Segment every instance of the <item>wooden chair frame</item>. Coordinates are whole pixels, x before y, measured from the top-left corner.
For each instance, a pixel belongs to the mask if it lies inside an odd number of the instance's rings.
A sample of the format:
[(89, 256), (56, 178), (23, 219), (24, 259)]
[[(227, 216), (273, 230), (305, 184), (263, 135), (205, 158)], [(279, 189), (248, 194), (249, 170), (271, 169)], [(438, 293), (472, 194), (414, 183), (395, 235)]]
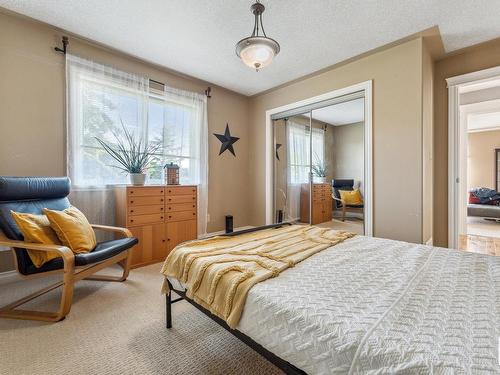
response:
[[(4, 235), (0, 240), (0, 246), (6, 246), (11, 248), (14, 254), (16, 268), (19, 272), (17, 261), (14, 248), (20, 248), (44, 251), (53, 251), (57, 252), (61, 255), (64, 265), (63, 269), (45, 272), (32, 275), (20, 275), (26, 279), (53, 274), (63, 273), (63, 280), (0, 308), (0, 318), (6, 318), (30, 320), (53, 322), (62, 321), (70, 311), (73, 297), (74, 285), (77, 281), (84, 279), (89, 280), (122, 282), (127, 279), (130, 269), (131, 252), (134, 247), (103, 261), (87, 266), (75, 267), (75, 261), (73, 252), (67, 247), (61, 245), (45, 244), (37, 244), (7, 239)], [(57, 288), (62, 286), (62, 293), (58, 311), (52, 312), (16, 309), (18, 307), (32, 300)], [(117, 233), (123, 237), (133, 237), (131, 233), (128, 229), (124, 228), (93, 224), (94, 230)], [(123, 268), (123, 274), (120, 276), (105, 276), (107, 275), (91, 276), (95, 273), (107, 267), (117, 263)]]
[(342, 217), (341, 221), (343, 222), (345, 221), (346, 213), (347, 211), (352, 212), (359, 212), (363, 213), (364, 211), (364, 206), (363, 208), (359, 207), (348, 207), (345, 203), (345, 201), (340, 198), (335, 197), (335, 196), (332, 192), (332, 198), (335, 200), (340, 202), (342, 206), (341, 207), (342, 213)]

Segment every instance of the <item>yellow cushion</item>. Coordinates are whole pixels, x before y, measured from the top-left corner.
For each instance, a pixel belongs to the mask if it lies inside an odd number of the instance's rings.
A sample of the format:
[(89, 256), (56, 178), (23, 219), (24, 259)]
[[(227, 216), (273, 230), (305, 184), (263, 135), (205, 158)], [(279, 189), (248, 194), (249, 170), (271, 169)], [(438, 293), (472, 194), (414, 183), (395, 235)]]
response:
[(343, 202), (344, 201), (346, 205), (362, 205), (363, 203), (363, 199), (359, 190), (360, 189), (355, 189), (351, 191), (342, 190), (338, 190), (341, 198)]
[(50, 210), (45, 208), (43, 211), (47, 216), (51, 226), (57, 235), (62, 244), (70, 248), (75, 253), (83, 253), (91, 251), (96, 245), (96, 240), (95, 233), (84, 214), (75, 207), (71, 206), (63, 211)]
[[(15, 221), (20, 230), (23, 235), (25, 243), (26, 242), (45, 244), (55, 244), (60, 245), (61, 243), (53, 229), (51, 228), (49, 220), (45, 215), (41, 215), (22, 213), (11, 211), (11, 215)], [(38, 268), (42, 266), (45, 263), (52, 259), (60, 257), (59, 253), (53, 251), (49, 252), (36, 250), (27, 250), (28, 254), (34, 265)]]

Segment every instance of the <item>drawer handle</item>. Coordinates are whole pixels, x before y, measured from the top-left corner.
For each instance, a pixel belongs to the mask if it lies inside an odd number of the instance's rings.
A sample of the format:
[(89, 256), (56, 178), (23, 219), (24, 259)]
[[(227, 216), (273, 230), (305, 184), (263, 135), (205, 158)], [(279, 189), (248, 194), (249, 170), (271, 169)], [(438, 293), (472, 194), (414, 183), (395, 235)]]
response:
[(167, 191), (170, 193), (173, 191), (169, 190)]
[(197, 214), (193, 212), (193, 215), (195, 215)]
[(195, 208), (195, 205), (191, 206), (194, 208)]
[(165, 239), (162, 239), (162, 242), (165, 242)]
[(171, 210), (171, 207), (168, 207), (169, 210)]
[(133, 199), (132, 201), (131, 199), (130, 203), (134, 203)]
[(165, 217), (162, 216), (159, 218), (163, 219)]
[(172, 218), (172, 216), (170, 215), (167, 217)]
[(130, 190), (130, 194), (133, 194), (134, 191), (132, 190), (131, 192)]
[(162, 198), (159, 200), (162, 202), (165, 200)]
[(132, 219), (129, 221), (134, 222), (134, 220)]
[(191, 198), (194, 200), (197, 198), (193, 197)]
[(171, 201), (173, 199), (169, 198), (168, 201)]
[(161, 190), (160, 193), (163, 193), (163, 190)]
[(172, 239), (168, 238), (167, 241), (170, 241)]
[(130, 213), (133, 213), (134, 211), (135, 210), (130, 210)]

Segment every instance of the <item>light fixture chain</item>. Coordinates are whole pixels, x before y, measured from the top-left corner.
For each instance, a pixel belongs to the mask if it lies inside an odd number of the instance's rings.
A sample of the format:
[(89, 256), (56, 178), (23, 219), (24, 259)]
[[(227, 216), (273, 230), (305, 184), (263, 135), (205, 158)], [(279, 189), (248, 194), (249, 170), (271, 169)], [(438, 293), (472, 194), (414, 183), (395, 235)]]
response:
[(263, 17), (261, 12), (259, 19), (260, 18), (261, 31), (262, 31), (264, 37), (268, 37), (267, 36), (264, 29), (262, 18)]

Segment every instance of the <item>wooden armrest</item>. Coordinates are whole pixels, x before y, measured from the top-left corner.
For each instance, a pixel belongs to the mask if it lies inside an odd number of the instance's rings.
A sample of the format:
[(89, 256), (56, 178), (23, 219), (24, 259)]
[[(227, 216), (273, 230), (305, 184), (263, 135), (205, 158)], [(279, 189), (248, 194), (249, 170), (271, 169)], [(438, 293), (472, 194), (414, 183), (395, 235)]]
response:
[(332, 197), (333, 199), (338, 201), (342, 203), (343, 205), (344, 203), (344, 201), (340, 198), (335, 197), (332, 193)]
[(48, 251), (53, 251), (58, 253), (62, 256), (64, 261), (74, 259), (74, 255), (72, 251), (68, 247), (60, 245), (54, 244), (43, 244), (31, 243), (22, 241), (5, 239), (0, 239), (0, 246), (4, 246), (14, 248), (20, 248), (32, 250), (43, 251), (50, 252)]
[(120, 234), (124, 237), (133, 237), (132, 233), (126, 228), (110, 226), (95, 224), (91, 224), (92, 228), (96, 230), (99, 230), (107, 232), (115, 232)]

